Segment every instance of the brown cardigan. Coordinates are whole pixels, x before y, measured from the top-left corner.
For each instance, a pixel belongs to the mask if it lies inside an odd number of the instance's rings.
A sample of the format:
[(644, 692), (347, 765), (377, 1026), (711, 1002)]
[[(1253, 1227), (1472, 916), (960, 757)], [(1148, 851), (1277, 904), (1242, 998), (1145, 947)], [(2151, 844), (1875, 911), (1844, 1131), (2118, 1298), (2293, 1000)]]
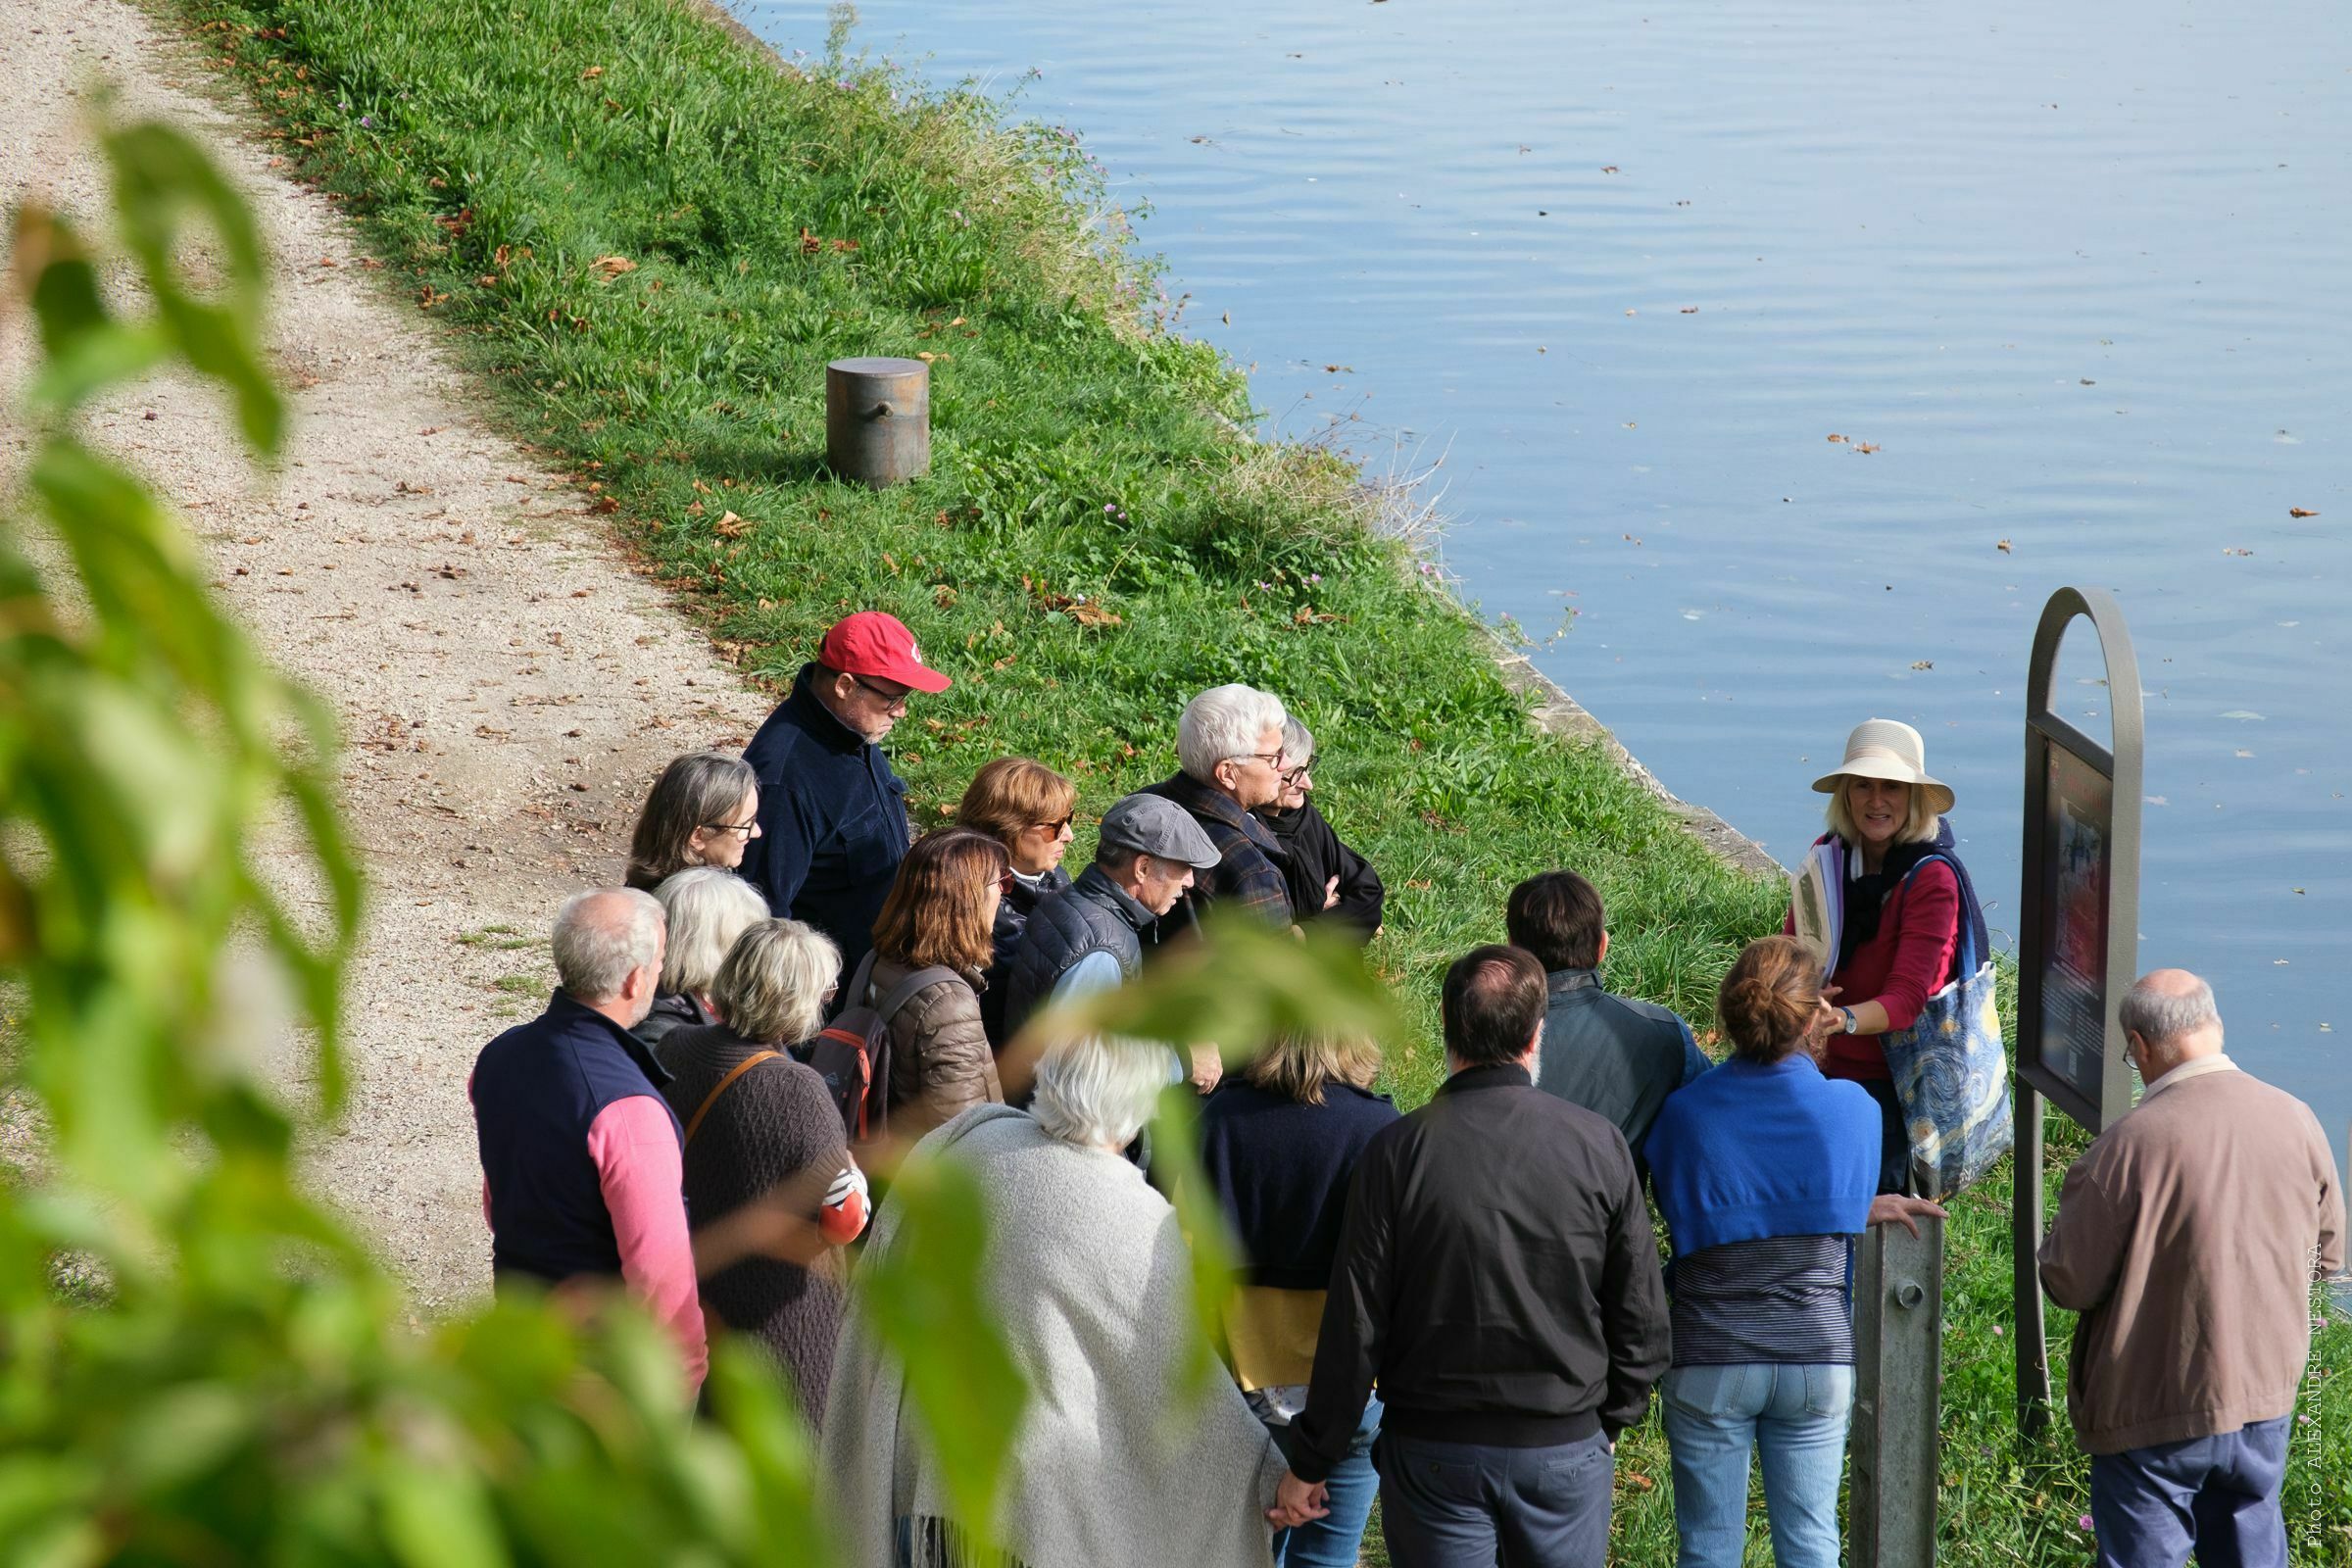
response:
[(2225, 1433), (2290, 1413), (2309, 1355), (2312, 1283), (2343, 1265), (2345, 1213), (2330, 1151), (2312, 1111), (2303, 1102), (2240, 1070), (2196, 1062), (2175, 1070), (2192, 1073), (2177, 1083), (2161, 1077), (2134, 1109), (2102, 1134), (2065, 1177), (2056, 1222), (2038, 1253), (2041, 1283), (2053, 1302), (2080, 1312), (2067, 1385), (2070, 1414), (2082, 1449), (2098, 1455)]

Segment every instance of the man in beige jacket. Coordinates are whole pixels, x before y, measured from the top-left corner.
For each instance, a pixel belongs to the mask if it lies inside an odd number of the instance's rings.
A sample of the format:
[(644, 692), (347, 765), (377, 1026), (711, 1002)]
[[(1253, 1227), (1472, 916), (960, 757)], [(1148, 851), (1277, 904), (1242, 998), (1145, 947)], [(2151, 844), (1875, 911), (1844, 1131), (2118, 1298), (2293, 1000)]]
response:
[(2146, 1087), (2139, 1104), (2098, 1138), (2065, 1177), (2057, 1219), (2039, 1253), (2040, 1280), (2051, 1300), (2080, 1313), (2068, 1382), (2069, 1411), (2081, 1445), (2092, 1457), (2091, 1497), (2100, 1568), (2179, 1568), (2193, 1552), (2202, 1568), (2286, 1568), (2287, 1548), (2279, 1495), (2292, 1412), (2310, 1348), (2312, 1283), (2343, 1266), (2345, 1214), (2331, 1154), (2312, 1110), (2240, 1070), (2222, 1053), (2224, 1031), (2209, 985), (2183, 970), (2158, 970), (2136, 982), (2120, 1006), (2129, 1049)]

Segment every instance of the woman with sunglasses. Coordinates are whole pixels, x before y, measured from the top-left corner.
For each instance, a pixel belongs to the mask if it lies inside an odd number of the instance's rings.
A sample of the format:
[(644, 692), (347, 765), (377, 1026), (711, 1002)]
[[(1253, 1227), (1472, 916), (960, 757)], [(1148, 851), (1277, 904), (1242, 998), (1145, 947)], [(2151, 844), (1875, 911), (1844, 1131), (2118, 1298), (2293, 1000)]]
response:
[(743, 760), (714, 751), (678, 756), (665, 767), (652, 788), (635, 827), (625, 877), (627, 887), (652, 893), (672, 874), (691, 867), (710, 866), (732, 870), (740, 866), (750, 841), (760, 836), (758, 783), (754, 770)]
[(872, 926), (872, 952), (844, 992), (843, 1005), (876, 1005), (918, 970), (938, 969), (939, 976), (907, 997), (887, 1020), (890, 1036), (889, 1092), (892, 1135), (909, 1142), (974, 1104), (1005, 1100), (983, 1024), (979, 995), (994, 957), (993, 925), (1005, 886), (1014, 880), (1006, 849), (996, 838), (965, 828), (949, 826), (913, 842)]
[(1069, 888), (1072, 879), (1060, 863), (1071, 840), (1077, 792), (1071, 781), (1041, 763), (1024, 758), (1002, 758), (985, 764), (974, 777), (956, 809), (956, 824), (995, 837), (1007, 851), (1010, 874), (993, 923), (994, 956), (981, 999), (983, 1020), (992, 1047), (1000, 1053), (1005, 1045), (1004, 981), (1033, 910), (1045, 896)]

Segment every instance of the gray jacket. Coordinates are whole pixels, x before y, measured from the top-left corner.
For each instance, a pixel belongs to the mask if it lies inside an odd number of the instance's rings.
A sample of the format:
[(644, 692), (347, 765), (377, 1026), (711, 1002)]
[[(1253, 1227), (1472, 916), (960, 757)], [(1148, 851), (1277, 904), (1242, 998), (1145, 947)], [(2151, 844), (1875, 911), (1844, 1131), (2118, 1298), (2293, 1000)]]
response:
[(1593, 970), (1560, 970), (1547, 974), (1549, 993), (1538, 1085), (1547, 1093), (1600, 1114), (1617, 1125), (1646, 1178), (1640, 1151), (1666, 1097), (1713, 1065), (1698, 1048), (1687, 1023), (1669, 1008), (1605, 991)]

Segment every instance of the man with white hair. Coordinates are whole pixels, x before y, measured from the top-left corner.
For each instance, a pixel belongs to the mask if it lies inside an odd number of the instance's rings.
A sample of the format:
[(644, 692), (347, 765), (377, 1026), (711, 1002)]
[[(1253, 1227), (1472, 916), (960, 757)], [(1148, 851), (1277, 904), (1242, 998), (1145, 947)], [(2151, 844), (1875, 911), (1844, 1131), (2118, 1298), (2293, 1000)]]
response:
[(2331, 1153), (2310, 1107), (2242, 1071), (2223, 1053), (2224, 1029), (2209, 985), (2189, 972), (2167, 968), (2140, 978), (2120, 1004), (2129, 1053), (2146, 1087), (2138, 1105), (2102, 1133), (2065, 1177), (2057, 1219), (2039, 1252), (2040, 1283), (2052, 1300), (2080, 1313), (2068, 1381), (2068, 1409), (2081, 1445), (2091, 1456), (2091, 1505), (2100, 1568), (2180, 1568), (2193, 1553), (2201, 1564), (2283, 1568), (2289, 1558), (2279, 1497), (2292, 1413), (2311, 1345), (2311, 1284), (2343, 1266), (2345, 1217)]
[(480, 1052), (470, 1082), (497, 1285), (529, 1279), (549, 1288), (601, 1280), (621, 1282), (677, 1338), (691, 1386), (699, 1388), (707, 1368), (707, 1345), (682, 1190), (682, 1128), (657, 1086), (668, 1076), (630, 1031), (650, 1010), (665, 957), (662, 906), (641, 890), (596, 889), (571, 898), (557, 917), (551, 944), (560, 986), (541, 1017), (501, 1034)]
[(1279, 698), (1237, 682), (1203, 692), (1189, 703), (1180, 717), (1177, 746), (1181, 772), (1145, 792), (1171, 800), (1192, 815), (1220, 855), (1218, 865), (1200, 874), (1182, 900), (1159, 921), (1159, 940), (1196, 925), (1212, 906), (1243, 908), (1275, 924), (1290, 925), (1295, 917), (1281, 864), (1284, 853), (1271, 831), (1250, 813), (1276, 801), (1281, 793), (1286, 712)]

